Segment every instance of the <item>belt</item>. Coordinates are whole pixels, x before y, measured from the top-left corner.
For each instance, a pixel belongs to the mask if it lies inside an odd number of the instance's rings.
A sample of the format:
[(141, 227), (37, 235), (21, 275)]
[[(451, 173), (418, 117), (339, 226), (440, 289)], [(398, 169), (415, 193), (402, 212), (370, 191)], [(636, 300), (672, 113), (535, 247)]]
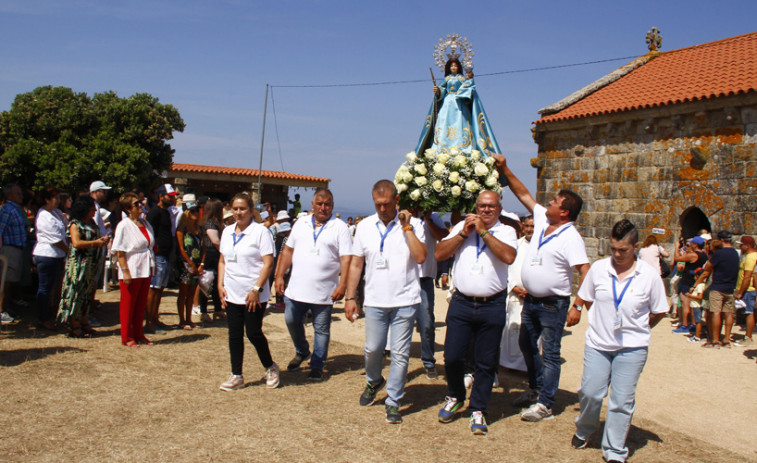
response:
[(430, 277), (421, 277), (420, 280), (431, 280), (434, 278)]
[(555, 296), (535, 297), (529, 294), (527, 294), (525, 298), (526, 302), (537, 304), (554, 304), (560, 301), (567, 300), (569, 301), (570, 297), (568, 296)]
[(504, 290), (500, 292), (490, 296), (469, 296), (462, 293), (457, 290), (455, 294), (469, 301), (479, 303), (479, 302), (483, 303), (490, 302), (500, 297), (505, 294)]

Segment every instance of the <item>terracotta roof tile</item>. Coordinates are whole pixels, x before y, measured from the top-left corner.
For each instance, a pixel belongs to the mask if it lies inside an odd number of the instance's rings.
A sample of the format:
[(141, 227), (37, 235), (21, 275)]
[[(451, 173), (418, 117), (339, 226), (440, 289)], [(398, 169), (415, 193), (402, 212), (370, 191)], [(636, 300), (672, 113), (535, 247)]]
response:
[(684, 102), (702, 100), (757, 91), (757, 32), (662, 53), (655, 58), (558, 112), (543, 117), (534, 123), (538, 124), (668, 105)]
[[(180, 172), (189, 172), (234, 175), (239, 175), (258, 178), (258, 169), (253, 169), (202, 165), (181, 163), (172, 163), (171, 171)], [(268, 178), (290, 180), (295, 180), (315, 182), (330, 182), (330, 178), (323, 178), (312, 176), (302, 175), (279, 171), (262, 170), (262, 178)]]

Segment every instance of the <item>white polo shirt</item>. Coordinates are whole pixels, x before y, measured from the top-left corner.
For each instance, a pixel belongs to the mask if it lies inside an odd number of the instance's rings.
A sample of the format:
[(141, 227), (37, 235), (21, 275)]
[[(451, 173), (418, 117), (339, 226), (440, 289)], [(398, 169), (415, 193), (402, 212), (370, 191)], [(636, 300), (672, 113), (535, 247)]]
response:
[(560, 296), (570, 296), (573, 267), (585, 264), (589, 262), (585, 249), (584, 241), (572, 222), (565, 224), (548, 235), (542, 236), (548, 225), (546, 214), (546, 207), (536, 204), (533, 211), (534, 221), (534, 234), (530, 242), (521, 271), (521, 277), (525, 288), (533, 297)]
[[(236, 227), (236, 223), (225, 228), (222, 233), (219, 250), (224, 257), (225, 264), (224, 285), (227, 294), (226, 300), (232, 303), (244, 305), (246, 297), (256, 283), (263, 267), (262, 256), (273, 255), (274, 244), (269, 230), (264, 226), (253, 221), (242, 233), (236, 236), (236, 246), (234, 242), (234, 234)], [(267, 279), (259, 294), (259, 301), (266, 302), (270, 297), (270, 287)]]
[[(634, 272), (623, 280), (619, 281), (612, 279), (618, 275), (611, 264), (611, 258), (606, 258), (595, 262), (591, 267), (578, 292), (580, 298), (594, 303), (588, 311), (589, 325), (586, 334), (586, 345), (598, 350), (607, 351), (615, 351), (623, 348), (648, 346), (650, 342), (651, 330), (649, 326), (649, 313), (666, 313), (669, 309), (663, 282), (656, 269), (638, 258)], [(615, 287), (615, 295), (620, 301), (616, 312), (613, 283)], [(620, 317), (620, 328), (615, 322)]]
[(288, 286), (285, 292), (286, 297), (299, 302), (323, 305), (332, 305), (331, 295), (338, 285), (341, 266), (340, 257), (352, 255), (352, 239), (347, 225), (342, 221), (332, 216), (322, 227), (314, 228), (314, 215), (296, 221), (293, 227), (285, 245), (292, 249), (292, 266), (291, 275)]
[[(454, 287), (464, 295), (482, 297), (491, 296), (507, 289), (508, 265), (496, 257), (476, 232), (472, 231), (455, 253), (454, 270), (452, 276)], [(505, 244), (517, 249), (517, 235), (513, 228), (498, 222), (488, 230), (493, 237)], [(443, 241), (455, 238), (466, 224), (462, 221), (455, 225), (450, 233)]]
[[(384, 308), (402, 307), (421, 303), (418, 265), (411, 255), (402, 227), (397, 216), (386, 227), (376, 213), (362, 220), (357, 226), (353, 243), (353, 255), (365, 258), (366, 271), (365, 280), (365, 306)], [(413, 222), (415, 236), (423, 243), (425, 239), (423, 229)], [(386, 233), (382, 253), (381, 251), (381, 236)], [(382, 257), (385, 265), (381, 265)]]
[[(435, 278), (437, 271), (437, 262), (434, 256), (435, 250), (437, 245), (437, 241), (430, 229), (426, 221), (421, 221), (418, 218), (418, 222), (422, 224), (425, 240), (424, 244), (427, 250), (427, 257), (423, 264), (419, 264), (420, 278), (428, 277)], [(446, 228), (439, 218), (439, 214), (435, 212), (430, 215), (430, 220), (440, 228), (444, 229)], [(415, 226), (415, 222), (411, 223)]]
[(37, 240), (33, 252), (33, 256), (42, 256), (56, 258), (65, 258), (66, 252), (53, 245), (59, 242), (67, 243), (66, 230), (66, 226), (63, 215), (57, 208), (50, 212), (43, 208), (40, 208), (36, 217), (36, 234)]

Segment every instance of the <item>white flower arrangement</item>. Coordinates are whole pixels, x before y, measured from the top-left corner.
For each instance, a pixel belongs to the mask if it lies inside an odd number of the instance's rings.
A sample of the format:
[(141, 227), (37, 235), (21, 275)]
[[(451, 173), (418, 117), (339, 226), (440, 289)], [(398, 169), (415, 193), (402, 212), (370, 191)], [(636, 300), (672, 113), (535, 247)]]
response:
[(412, 207), (426, 211), (449, 211), (472, 212), (475, 208), (476, 198), (481, 191), (492, 190), (499, 194), (502, 188), (498, 181), (499, 177), (494, 158), (475, 150), (468, 156), (456, 149), (438, 151), (430, 148), (420, 155), (412, 151), (405, 156), (406, 160), (396, 172), (394, 182), (400, 195), (400, 207), (405, 208)]

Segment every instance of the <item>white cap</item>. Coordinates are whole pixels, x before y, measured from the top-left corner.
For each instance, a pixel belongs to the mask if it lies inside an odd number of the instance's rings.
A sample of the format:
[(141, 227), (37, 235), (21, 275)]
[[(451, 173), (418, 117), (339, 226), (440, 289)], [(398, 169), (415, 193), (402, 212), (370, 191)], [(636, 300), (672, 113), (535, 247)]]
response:
[(92, 193), (99, 190), (108, 190), (113, 188), (109, 186), (108, 186), (102, 181), (98, 180), (91, 183), (89, 191)]
[(196, 198), (195, 194), (191, 193), (185, 193), (182, 198), (182, 202), (196, 202)]

